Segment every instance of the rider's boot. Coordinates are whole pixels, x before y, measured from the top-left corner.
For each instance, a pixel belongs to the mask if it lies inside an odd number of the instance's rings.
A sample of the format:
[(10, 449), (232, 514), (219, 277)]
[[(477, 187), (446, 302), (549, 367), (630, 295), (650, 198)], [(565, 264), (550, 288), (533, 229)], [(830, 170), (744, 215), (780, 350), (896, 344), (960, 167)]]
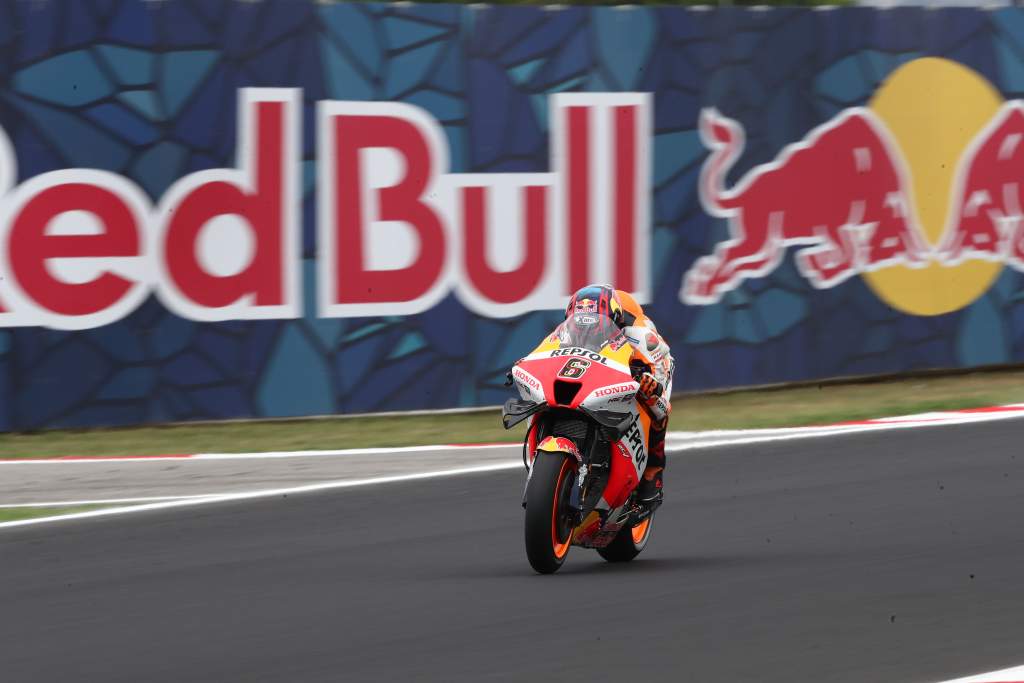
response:
[(646, 506), (655, 506), (661, 502), (663, 495), (663, 473), (665, 465), (665, 441), (668, 419), (666, 418), (659, 424), (652, 424), (649, 436), (649, 455), (647, 465), (637, 491), (638, 502)]
[(663, 497), (662, 486), (663, 486), (661, 469), (649, 476), (646, 470), (637, 490), (637, 497), (638, 501), (641, 505), (650, 506), (661, 501)]

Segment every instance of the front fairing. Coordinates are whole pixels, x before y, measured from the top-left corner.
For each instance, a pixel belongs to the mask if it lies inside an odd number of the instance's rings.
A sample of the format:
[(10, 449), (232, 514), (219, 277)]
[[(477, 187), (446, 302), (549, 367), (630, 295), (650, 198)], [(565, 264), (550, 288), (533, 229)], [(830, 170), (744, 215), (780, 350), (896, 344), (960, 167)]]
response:
[(631, 348), (621, 331), (600, 345), (595, 344), (588, 348), (574, 345), (573, 336), (562, 334), (562, 326), (542, 341), (529, 355), (518, 362), (511, 373), (523, 399), (555, 406), (600, 413), (609, 412), (625, 415), (629, 410), (638, 387), (632, 376), (629, 366)]

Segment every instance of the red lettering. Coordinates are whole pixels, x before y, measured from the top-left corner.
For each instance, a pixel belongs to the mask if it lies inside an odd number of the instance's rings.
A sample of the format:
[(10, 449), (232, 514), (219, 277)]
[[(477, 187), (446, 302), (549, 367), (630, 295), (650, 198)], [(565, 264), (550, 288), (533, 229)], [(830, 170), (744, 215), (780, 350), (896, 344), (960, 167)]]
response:
[[(286, 102), (263, 101), (254, 103), (254, 140), (239, 141), (243, 145), (255, 150), (254, 187), (250, 190), (237, 180), (209, 179), (194, 186), (165, 209), (171, 213), (165, 236), (166, 262), (170, 277), (177, 289), (190, 303), (209, 308), (223, 308), (250, 296), (256, 306), (280, 306), (286, 304), (283, 258), (286, 230), (283, 199), (286, 168), (285, 131)], [(228, 215), (242, 217), (251, 229), (255, 245), (253, 258), (242, 271), (231, 275), (216, 275), (207, 271), (197, 258), (197, 240), (202, 230), (212, 219)]]
[(590, 228), (591, 224), (590, 207), (590, 111), (588, 107), (578, 106), (566, 107), (568, 138), (568, 223), (569, 227), (568, 270), (568, 291), (573, 292), (589, 283)]
[(600, 389), (595, 392), (595, 396), (600, 397), (617, 394), (624, 393), (635, 389), (634, 385), (630, 384), (621, 384), (607, 387)]
[[(552, 97), (551, 171), (526, 174), (448, 174), (444, 131), (429, 113), (406, 103), (325, 101), (318, 104), (317, 299), (322, 316), (409, 315), (429, 309), (453, 290), (467, 308), (478, 315), (497, 317), (560, 307), (566, 293), (593, 281), (611, 281), (646, 298), (649, 195), (647, 191), (650, 97), (639, 93), (560, 93)], [(274, 88), (240, 90), (238, 168), (203, 170), (175, 182), (155, 209), (134, 182), (114, 174), (90, 169), (67, 169), (39, 175), (14, 188), (15, 159), (0, 129), (0, 277), (0, 325), (46, 325), (61, 329), (82, 329), (108, 324), (127, 315), (153, 292), (175, 314), (195, 320), (286, 318), (301, 315), (299, 242), (301, 91)], [(486, 257), (509, 240), (523, 259), (511, 270), (497, 270)], [(448, 243), (449, 220), (461, 220), (459, 243)], [(578, 349), (564, 352), (606, 362), (594, 354)], [(409, 234), (409, 240), (392, 238), (397, 226)]]
[(637, 107), (633, 106), (614, 107), (615, 143), (615, 190), (614, 201), (615, 286), (626, 291), (634, 291), (636, 287), (635, 261), (636, 235), (635, 225), (637, 160), (636, 155), (636, 119)]
[[(431, 179), (431, 151), (427, 140), (414, 123), (395, 116), (339, 115), (334, 117), (336, 174), (335, 179), (335, 261), (337, 269), (334, 291), (335, 304), (353, 304), (407, 302), (421, 298), (430, 291), (444, 271), (447, 247), (442, 223), (435, 211), (422, 200)], [(418, 239), (418, 254), (410, 265), (399, 269), (373, 270), (368, 267), (366, 253), (373, 221), (402, 221), (414, 230)], [(390, 148), (399, 153), (405, 162), (405, 175), (396, 185), (376, 189), (378, 209), (376, 216), (370, 216), (364, 203), (365, 176), (360, 157), (362, 151), (370, 148)]]
[(520, 369), (516, 368), (514, 372), (514, 376), (532, 388), (539, 390), (541, 389), (541, 384), (538, 380)]
[(546, 226), (547, 188), (542, 186), (527, 186), (523, 192), (525, 235), (522, 264), (514, 270), (506, 272), (495, 271), (486, 261), (486, 203), (488, 195), (486, 187), (462, 187), (462, 211), (465, 223), (465, 262), (466, 272), (474, 287), (484, 296), (497, 303), (513, 303), (527, 298), (537, 286), (543, 276), (546, 263)]
[[(111, 258), (140, 256), (141, 250), (139, 228), (130, 207), (114, 192), (92, 184), (69, 182), (44, 189), (30, 198), (12, 220), (7, 246), (12, 273), (22, 290), (33, 302), (50, 312), (66, 316), (82, 316), (97, 313), (113, 306), (125, 296), (136, 282), (106, 270), (89, 282), (69, 283), (55, 278), (47, 268), (47, 260), (61, 258)], [(73, 211), (82, 211), (93, 215), (103, 227), (102, 234), (47, 235), (47, 226), (58, 216)]]

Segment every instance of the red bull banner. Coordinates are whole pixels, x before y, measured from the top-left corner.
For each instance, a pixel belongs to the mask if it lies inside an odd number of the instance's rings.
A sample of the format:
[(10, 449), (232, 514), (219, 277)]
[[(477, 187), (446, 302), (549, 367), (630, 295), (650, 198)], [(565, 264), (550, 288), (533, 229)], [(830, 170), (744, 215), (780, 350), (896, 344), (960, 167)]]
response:
[(4, 0), (0, 2), (3, 90), (0, 106), (0, 430), (494, 405), (503, 402), (507, 367), (554, 327), (571, 291), (590, 282), (608, 282), (634, 293), (673, 348), (678, 389), (696, 390), (936, 368), (971, 367), (1024, 361), (1024, 231), (1019, 178), (1024, 130), (1024, 15), (1016, 9), (723, 9), (410, 5), (273, 0), (44, 2)]
[[(592, 281), (613, 281), (645, 300), (650, 296), (640, 275), (649, 271), (649, 96), (641, 93), (557, 93), (550, 97), (552, 173), (449, 173), (448, 144), (440, 124), (425, 109), (400, 102), (317, 101), (317, 308), (309, 314), (325, 318), (418, 314), (431, 308), (452, 293), (467, 309), (481, 316), (504, 317), (562, 307), (573, 290)], [(88, 329), (118, 322), (153, 295), (175, 316), (198, 321), (302, 318), (299, 200), (302, 91), (297, 89), (248, 88), (239, 90), (237, 168), (199, 170), (177, 180), (154, 202), (131, 179), (105, 171), (73, 168), (49, 171), (12, 188), (18, 165), (9, 140), (0, 129), (0, 185), (7, 180), (0, 230), (5, 278), (0, 283), (0, 326), (45, 326), (57, 329)], [(493, 265), (493, 252), (518, 252), (518, 265), (510, 270)]]
[[(946, 269), (933, 271), (932, 282), (949, 282), (962, 275), (961, 264), (977, 260), (996, 262), (1024, 272), (1024, 229), (1020, 190), (1024, 153), (1017, 150), (1024, 136), (1024, 100), (1003, 102), (950, 165), (946, 215), (935, 244), (917, 209), (920, 201), (914, 196), (913, 173), (894, 133), (871, 108), (851, 107), (809, 132), (803, 139), (783, 148), (775, 160), (749, 170), (732, 188), (724, 188), (724, 177), (743, 151), (743, 127), (712, 109), (702, 111), (700, 137), (711, 152), (702, 167), (699, 189), (701, 204), (709, 214), (727, 220), (731, 238), (716, 245), (713, 254), (700, 258), (685, 275), (682, 302), (697, 305), (714, 304), (746, 279), (766, 276), (780, 265), (787, 247), (794, 247), (797, 271), (817, 289), (833, 288), (853, 276), (900, 266), (921, 270), (933, 265)], [(886, 85), (893, 89), (917, 72), (956, 82), (954, 77), (972, 78), (954, 63), (925, 57), (910, 64)], [(931, 202), (937, 188), (925, 188), (921, 200)], [(895, 297), (911, 299), (911, 292), (893, 292)]]

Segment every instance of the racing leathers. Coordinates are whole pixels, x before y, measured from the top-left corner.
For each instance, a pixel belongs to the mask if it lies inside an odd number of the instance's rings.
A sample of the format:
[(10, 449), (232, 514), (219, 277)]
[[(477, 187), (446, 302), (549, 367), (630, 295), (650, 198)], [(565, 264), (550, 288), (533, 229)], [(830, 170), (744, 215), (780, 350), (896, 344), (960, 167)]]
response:
[(622, 329), (633, 351), (630, 363), (639, 375), (640, 390), (636, 398), (645, 405), (652, 418), (649, 436), (649, 449), (648, 460), (638, 492), (640, 501), (650, 503), (661, 499), (662, 477), (665, 466), (665, 439), (671, 408), (670, 401), (674, 364), (668, 345), (658, 332), (653, 322), (643, 312)]
[(668, 346), (639, 304), (628, 292), (615, 289), (609, 284), (592, 284), (579, 289), (570, 299), (565, 312), (566, 323), (576, 326), (596, 325), (601, 315), (608, 316), (623, 333), (631, 347), (630, 367), (640, 386), (635, 398), (641, 403), (651, 419), (648, 437), (648, 461), (638, 489), (639, 500), (651, 504), (657, 503), (661, 499), (662, 475), (665, 465), (664, 443), (671, 406), (669, 401), (671, 393), (674, 362)]

